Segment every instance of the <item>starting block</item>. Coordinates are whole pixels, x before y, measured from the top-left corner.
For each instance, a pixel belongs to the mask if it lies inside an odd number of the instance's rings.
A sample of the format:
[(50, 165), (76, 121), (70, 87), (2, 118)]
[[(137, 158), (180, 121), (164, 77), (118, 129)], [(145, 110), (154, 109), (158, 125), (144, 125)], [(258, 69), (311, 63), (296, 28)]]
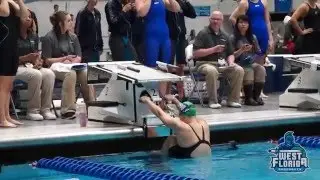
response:
[(279, 103), (280, 107), (287, 107), (303, 109), (319, 109), (320, 105), (320, 93), (319, 95), (320, 87), (320, 54), (293, 55), (274, 55), (270, 55), (267, 57), (282, 57), (287, 60), (289, 64), (295, 66), (303, 68), (301, 72), (289, 86), (284, 93), (285, 94), (280, 95), (279, 99)]
[[(160, 70), (147, 67), (139, 63), (132, 61), (122, 61), (120, 62), (104, 62), (88, 63), (88, 84), (92, 84), (94, 85), (101, 84), (105, 85), (103, 89), (97, 98), (97, 101), (88, 104), (88, 119), (91, 120), (106, 122), (111, 122), (141, 126), (146, 126), (147, 123), (150, 126), (156, 126), (164, 124), (147, 108), (147, 106), (139, 101), (140, 97), (143, 95), (148, 95), (156, 104), (162, 100), (159, 93), (159, 86), (160, 82), (174, 82), (183, 81), (182, 77)], [(159, 63), (160, 69), (174, 68), (169, 65), (163, 63)]]

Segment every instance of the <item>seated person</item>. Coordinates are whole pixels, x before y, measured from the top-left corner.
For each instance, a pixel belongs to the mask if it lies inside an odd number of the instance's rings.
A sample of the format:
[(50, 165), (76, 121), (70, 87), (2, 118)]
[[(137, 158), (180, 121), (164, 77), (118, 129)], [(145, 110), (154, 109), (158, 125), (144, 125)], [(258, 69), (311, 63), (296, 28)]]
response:
[[(218, 11), (214, 11), (210, 17), (210, 25), (199, 32), (194, 41), (193, 46), (193, 53), (196, 63), (197, 71), (205, 75), (206, 81), (206, 85), (209, 101), (209, 107), (214, 109), (221, 108), (221, 106), (218, 102), (217, 91), (217, 81), (219, 76), (219, 72), (223, 73), (227, 77), (230, 82), (230, 93), (228, 97), (227, 105), (230, 107), (241, 107), (240, 100), (240, 94), (244, 73), (243, 68), (234, 63), (233, 47), (229, 40), (228, 36), (220, 30), (223, 20), (223, 14)], [(227, 66), (225, 64), (227, 60)]]
[(243, 84), (243, 88), (245, 96), (245, 105), (252, 105), (254, 106), (259, 105), (263, 105), (264, 103), (260, 95), (263, 89), (266, 75), (266, 71), (264, 67), (256, 62), (258, 60), (264, 57), (260, 49), (258, 41), (255, 35), (252, 34), (249, 22), (248, 16), (244, 15), (241, 15), (237, 18), (234, 35), (230, 36), (230, 40), (235, 48), (236, 51), (234, 53), (236, 60), (237, 64), (243, 67), (245, 74), (244, 72)]
[(203, 156), (211, 156), (210, 133), (208, 125), (206, 121), (198, 119), (196, 116), (196, 109), (194, 105), (190, 102), (186, 102), (180, 103), (174, 96), (170, 95), (166, 95), (165, 97), (167, 101), (171, 101), (179, 108), (180, 112), (179, 117), (172, 117), (166, 113), (158, 106), (151, 100), (149, 96), (142, 96), (141, 101), (147, 105), (153, 114), (154, 113), (167, 127), (172, 128), (176, 135), (170, 136), (167, 138), (163, 145), (162, 150), (163, 155), (167, 155), (171, 157), (180, 158), (191, 158)]
[(55, 79), (55, 75), (50, 69), (42, 67), (42, 60), (38, 51), (38, 47), (39, 39), (36, 34), (34, 21), (31, 16), (30, 11), (27, 17), (22, 17), (20, 23), (20, 35), (17, 43), (17, 51), (19, 58), (19, 65), (15, 79), (25, 81), (28, 85), (28, 99), (27, 114), (26, 118), (30, 120), (53, 120), (57, 117), (50, 111)]
[[(55, 63), (63, 63), (67, 64), (74, 63), (81, 63), (81, 50), (80, 45), (78, 39), (76, 35), (70, 32), (70, 30), (72, 27), (72, 23), (71, 18), (69, 13), (62, 11), (58, 11), (50, 17), (51, 21), (53, 24), (53, 29), (46, 34), (43, 40), (42, 45), (42, 55), (45, 59), (46, 65), (50, 66)], [(67, 72), (54, 70), (56, 78), (63, 81), (62, 90), (61, 113), (62, 118), (67, 119), (71, 119), (75, 118), (76, 104), (76, 95), (75, 90), (77, 80), (80, 85), (82, 94), (84, 98), (85, 102), (92, 101), (94, 100), (93, 93), (88, 86), (87, 81), (87, 73), (86, 69), (76, 71), (72, 69)]]

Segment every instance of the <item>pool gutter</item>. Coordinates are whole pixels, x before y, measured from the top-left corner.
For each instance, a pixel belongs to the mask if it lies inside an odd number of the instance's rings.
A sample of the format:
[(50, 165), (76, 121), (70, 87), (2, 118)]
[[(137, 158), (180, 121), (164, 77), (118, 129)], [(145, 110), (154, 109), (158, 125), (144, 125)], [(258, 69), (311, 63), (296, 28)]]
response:
[[(162, 129), (161, 133), (158, 137), (150, 138), (145, 138), (142, 128), (138, 127), (127, 126), (124, 128), (115, 128), (108, 130), (99, 130), (80, 132), (73, 132), (34, 137), (26, 137), (18, 139), (14, 138), (0, 141), (0, 153), (5, 154), (3, 162), (12, 163), (23, 162), (37, 159), (44, 157), (61, 155), (70, 156), (77, 156), (126, 152), (150, 150), (159, 149), (161, 146), (165, 137), (169, 135), (169, 129), (162, 127), (155, 127), (155, 130)], [(317, 112), (289, 114), (275, 114), (266, 116), (262, 115), (251, 118), (247, 118), (243, 112), (241, 117), (236, 113), (231, 113), (226, 116), (220, 116), (216, 114), (199, 116), (201, 118), (206, 119), (210, 127), (211, 133), (211, 143), (224, 143), (233, 140), (238, 142), (263, 141), (271, 139), (277, 139), (282, 136), (285, 131), (292, 130), (301, 135), (306, 135), (319, 134), (318, 128), (320, 124), (319, 114)], [(163, 131), (164, 128), (168, 131)]]

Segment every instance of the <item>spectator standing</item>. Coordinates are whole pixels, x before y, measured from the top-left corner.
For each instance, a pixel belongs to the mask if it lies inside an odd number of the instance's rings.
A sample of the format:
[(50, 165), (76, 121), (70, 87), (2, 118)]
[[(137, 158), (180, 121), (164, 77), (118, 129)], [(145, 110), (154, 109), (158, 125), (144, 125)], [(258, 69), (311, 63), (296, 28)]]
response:
[(95, 7), (97, 4), (97, 0), (88, 0), (86, 7), (77, 14), (76, 23), (75, 25), (76, 29), (75, 33), (77, 34), (81, 46), (82, 56), (82, 62), (99, 62), (100, 60), (100, 55), (102, 54), (103, 48), (103, 44), (101, 28), (101, 13)]
[(22, 123), (18, 121), (11, 118), (9, 111), (10, 100), (13, 83), (14, 78), (18, 69), (19, 59), (16, 52), (17, 50), (17, 42), (19, 37), (20, 25), (20, 19), (28, 16), (29, 11), (22, 0), (15, 0), (17, 1), (9, 0), (0, 0), (0, 85), (1, 83), (0, 90), (0, 127), (17, 127), (17, 125), (21, 125)]
[[(178, 12), (174, 12), (167, 10), (166, 13), (166, 20), (168, 25), (170, 38), (171, 40), (171, 63), (174, 64), (176, 59), (176, 64), (178, 65), (179, 69), (177, 70), (177, 74), (181, 76), (185, 75), (184, 74), (184, 67), (186, 62), (185, 59), (186, 59), (185, 54), (185, 49), (188, 43), (186, 39), (186, 31), (187, 33), (185, 22), (185, 17), (188, 17), (193, 19), (197, 16), (195, 11), (192, 5), (189, 1), (185, 0), (177, 0), (180, 6), (182, 11)], [(181, 82), (177, 83), (177, 87), (180, 100), (181, 99), (182, 99), (184, 95), (184, 89), (183, 84), (184, 83)]]

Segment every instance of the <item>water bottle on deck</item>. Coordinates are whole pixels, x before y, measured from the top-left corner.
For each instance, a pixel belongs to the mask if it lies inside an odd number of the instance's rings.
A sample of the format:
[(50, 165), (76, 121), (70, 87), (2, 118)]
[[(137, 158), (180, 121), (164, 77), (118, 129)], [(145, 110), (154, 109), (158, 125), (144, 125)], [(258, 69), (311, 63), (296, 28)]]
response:
[(83, 102), (79, 103), (77, 103), (76, 118), (79, 123), (80, 123), (80, 127), (86, 127), (87, 125), (88, 119), (87, 115), (86, 104)]

